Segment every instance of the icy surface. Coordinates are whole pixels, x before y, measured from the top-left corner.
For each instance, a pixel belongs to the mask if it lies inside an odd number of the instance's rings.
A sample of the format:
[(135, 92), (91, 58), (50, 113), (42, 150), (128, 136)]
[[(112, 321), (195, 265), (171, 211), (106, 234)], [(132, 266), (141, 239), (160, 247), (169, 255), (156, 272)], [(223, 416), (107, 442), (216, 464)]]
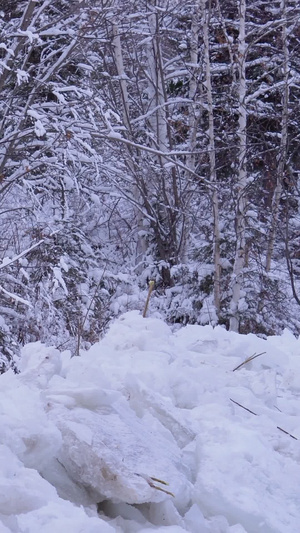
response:
[[(164, 533), (299, 533), (300, 513), (300, 397), (300, 342), (287, 331), (281, 336), (263, 340), (253, 335), (242, 336), (219, 327), (187, 326), (174, 333), (162, 320), (151, 318), (143, 319), (138, 312), (129, 312), (113, 323), (106, 337), (80, 357), (70, 358), (69, 354), (35, 343), (25, 346), (20, 363), (21, 372), (17, 376), (10, 371), (0, 377), (0, 532), (31, 533), (49, 532), (80, 533), (148, 533), (152, 531)], [(260, 356), (234, 370), (254, 353)]]

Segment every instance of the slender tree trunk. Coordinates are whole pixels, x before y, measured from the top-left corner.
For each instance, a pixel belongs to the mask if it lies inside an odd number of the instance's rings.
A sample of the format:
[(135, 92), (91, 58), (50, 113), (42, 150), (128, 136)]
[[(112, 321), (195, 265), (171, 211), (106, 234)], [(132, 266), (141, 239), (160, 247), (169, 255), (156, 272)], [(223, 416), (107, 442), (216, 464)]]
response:
[[(191, 103), (189, 108), (187, 148), (190, 153), (186, 157), (186, 166), (191, 172), (190, 176), (194, 175), (196, 169), (195, 152), (197, 140), (197, 134), (199, 122), (202, 114), (203, 104), (202, 85), (199, 81), (200, 73), (200, 68), (198, 55), (199, 53), (199, 37), (201, 34), (200, 19), (201, 15), (200, 8), (200, 4), (201, 0), (196, 0), (192, 16), (190, 38), (190, 62), (189, 67), (190, 75), (188, 96)], [(182, 208), (184, 215), (182, 244), (180, 248), (180, 260), (185, 264), (188, 260), (188, 245), (191, 226), (191, 222), (190, 217), (185, 214), (189, 211), (190, 202), (192, 197), (192, 193), (184, 195), (184, 201), (182, 204)], [(188, 171), (186, 176), (190, 177)]]
[(246, 11), (246, 0), (240, 0), (239, 5), (239, 26), (237, 66), (239, 81), (239, 103), (238, 112), (239, 116), (238, 129), (238, 138), (239, 142), (238, 153), (238, 171), (237, 194), (236, 231), (236, 248), (232, 282), (232, 297), (230, 305), (231, 318), (230, 319), (230, 330), (235, 331), (239, 331), (239, 309), (238, 309), (243, 278), (243, 269), (245, 264), (246, 232), (245, 218), (247, 201), (246, 198), (247, 173), (246, 165), (247, 165), (246, 153), (247, 147), (247, 126), (246, 91), (246, 37), (245, 33)]
[[(149, 120), (153, 131), (153, 144), (160, 152), (166, 153), (173, 148), (173, 141), (170, 126), (168, 120), (168, 97), (166, 87), (165, 75), (161, 44), (161, 26), (160, 13), (157, 11), (148, 15), (148, 25), (150, 33), (152, 37), (147, 48), (148, 70), (148, 91), (150, 103), (150, 109), (152, 112)], [(163, 155), (159, 155), (157, 161), (161, 168), (159, 180), (160, 197), (157, 202), (158, 210), (158, 218), (164, 228), (165, 235), (162, 238), (164, 253), (161, 259), (171, 263), (176, 263), (178, 259), (179, 248), (178, 243), (179, 239), (177, 233), (180, 204), (179, 193), (177, 185), (177, 171), (175, 167), (166, 170), (165, 166), (169, 162)]]
[(198, 58), (199, 48), (199, 44), (200, 26), (199, 22), (200, 16), (200, 0), (198, 0), (195, 4), (192, 17), (190, 41), (190, 67), (191, 71), (189, 83), (189, 99), (193, 102), (190, 107), (189, 113), (188, 132), (188, 149), (190, 152), (186, 159), (186, 165), (193, 173), (195, 170), (195, 154), (197, 130), (201, 111), (200, 106), (203, 103), (198, 101), (197, 92), (199, 87), (199, 83), (198, 79), (200, 70)]
[[(127, 78), (124, 67), (123, 55), (119, 28), (116, 22), (113, 25), (113, 35), (114, 55), (115, 63), (120, 83), (123, 121), (127, 131), (127, 136), (132, 137), (132, 131), (130, 119), (130, 112), (129, 97), (127, 83)], [(137, 226), (136, 249), (135, 257), (136, 271), (141, 272), (143, 265), (142, 263), (147, 247), (146, 241), (144, 236), (143, 217), (140, 209), (135, 209), (136, 222)], [(125, 146), (128, 165), (133, 176), (137, 175), (136, 174), (135, 164), (132, 152), (132, 148)], [(141, 197), (139, 189), (135, 184), (133, 192), (134, 197), (137, 203), (141, 203)]]
[[(150, 103), (150, 107), (153, 111), (150, 120), (151, 125), (155, 135), (155, 144), (158, 149), (163, 152), (167, 150), (168, 146), (167, 137), (166, 110), (163, 87), (162, 72), (159, 63), (159, 56), (160, 52), (159, 47), (159, 32), (158, 13), (151, 13), (148, 17), (148, 22), (150, 33), (152, 37), (151, 41), (148, 46), (148, 59), (149, 77), (150, 77), (148, 90)], [(165, 161), (162, 159), (160, 162), (162, 166)]]
[(125, 74), (123, 58), (122, 50), (121, 45), (120, 33), (118, 25), (115, 22), (113, 25), (113, 42), (114, 48), (115, 62), (120, 82), (121, 96), (122, 100), (123, 120), (124, 124), (129, 132), (131, 130), (130, 123), (129, 99), (128, 95), (127, 82), (127, 78)]
[(231, 73), (233, 81), (233, 87), (237, 80), (236, 66), (235, 63), (233, 45), (232, 41), (228, 33), (226, 25), (224, 18), (222, 14), (222, 11), (219, 0), (216, 0), (217, 11), (227, 46), (229, 57), (231, 68)]
[(214, 122), (213, 97), (212, 88), (209, 40), (209, 30), (208, 26), (209, 20), (209, 8), (206, 7), (206, 0), (201, 0), (204, 50), (205, 71), (206, 79), (206, 87), (208, 114), (209, 125), (208, 132), (208, 141), (210, 169), (210, 180), (213, 186), (212, 200), (213, 216), (214, 240), (214, 302), (217, 315), (219, 315), (220, 309), (220, 277), (221, 273), (220, 258), (220, 236), (219, 213), (219, 202), (217, 186), (216, 161), (215, 139)]
[(281, 3), (282, 18), (283, 22), (282, 29), (282, 40), (284, 60), (283, 66), (284, 80), (284, 88), (282, 96), (282, 122), (281, 135), (280, 150), (277, 171), (277, 180), (272, 203), (272, 209), (271, 226), (269, 234), (265, 268), (268, 273), (271, 267), (271, 263), (274, 247), (279, 216), (280, 201), (282, 193), (284, 175), (286, 163), (288, 136), (288, 123), (289, 113), (288, 109), (289, 103), (289, 53), (287, 33), (287, 19), (286, 6), (287, 0), (282, 0)]

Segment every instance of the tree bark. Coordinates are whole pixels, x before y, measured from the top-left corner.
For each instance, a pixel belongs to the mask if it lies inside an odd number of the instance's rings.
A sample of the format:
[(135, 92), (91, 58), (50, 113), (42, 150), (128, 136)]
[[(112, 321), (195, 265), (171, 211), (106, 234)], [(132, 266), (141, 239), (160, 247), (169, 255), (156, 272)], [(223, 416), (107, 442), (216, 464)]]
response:
[(210, 57), (209, 34), (209, 8), (206, 7), (206, 0), (201, 0), (204, 52), (205, 71), (206, 83), (206, 90), (208, 113), (208, 123), (209, 121), (208, 134), (209, 166), (210, 170), (210, 181), (213, 186), (212, 198), (213, 220), (213, 234), (214, 248), (213, 252), (214, 262), (214, 303), (217, 315), (219, 317), (220, 309), (220, 279), (221, 275), (220, 254), (220, 235), (219, 212), (219, 202), (217, 185), (216, 162), (215, 136), (214, 125), (214, 117), (213, 100)]
[(284, 86), (282, 97), (282, 122), (280, 148), (277, 171), (277, 180), (272, 203), (272, 207), (271, 226), (269, 234), (265, 268), (268, 273), (271, 267), (271, 263), (274, 247), (279, 217), (279, 213), (280, 201), (282, 193), (287, 154), (288, 134), (289, 102), (289, 53), (287, 31), (287, 23), (286, 0), (281, 0), (281, 17), (283, 21), (282, 28), (282, 41), (284, 60), (283, 64)]
[(246, 228), (245, 219), (247, 203), (246, 195), (247, 175), (247, 120), (246, 97), (246, 36), (245, 32), (246, 12), (246, 0), (240, 0), (239, 5), (239, 25), (238, 48), (237, 67), (239, 82), (239, 94), (238, 113), (239, 117), (238, 126), (238, 165), (237, 190), (236, 227), (236, 248), (232, 279), (232, 296), (230, 306), (230, 330), (239, 332), (239, 305), (242, 282), (243, 282), (243, 270), (245, 263), (246, 233)]

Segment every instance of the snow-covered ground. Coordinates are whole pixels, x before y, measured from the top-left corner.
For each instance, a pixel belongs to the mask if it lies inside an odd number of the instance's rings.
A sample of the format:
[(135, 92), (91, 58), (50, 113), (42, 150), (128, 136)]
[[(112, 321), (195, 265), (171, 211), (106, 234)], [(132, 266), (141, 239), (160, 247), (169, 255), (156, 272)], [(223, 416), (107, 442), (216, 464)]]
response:
[[(300, 342), (287, 331), (281, 336), (264, 340), (252, 335), (242, 336), (217, 327), (188, 326), (174, 332), (161, 320), (154, 318), (143, 319), (138, 312), (129, 312), (114, 322), (105, 338), (80, 357), (70, 359), (69, 355), (34, 342), (23, 349), (21, 374), (15, 375), (10, 371), (0, 377), (0, 532), (33, 533), (148, 533), (152, 531), (170, 533), (300, 533)], [(234, 371), (248, 356), (266, 352)]]

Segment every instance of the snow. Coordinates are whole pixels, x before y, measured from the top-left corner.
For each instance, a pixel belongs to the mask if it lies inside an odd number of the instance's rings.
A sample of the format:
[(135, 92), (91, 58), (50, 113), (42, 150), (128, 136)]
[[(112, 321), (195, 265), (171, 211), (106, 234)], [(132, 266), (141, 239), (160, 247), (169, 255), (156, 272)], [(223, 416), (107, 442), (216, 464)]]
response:
[(19, 302), (31, 308), (32, 307), (31, 303), (27, 300), (24, 299), (19, 296), (8, 291), (1, 286), (0, 287), (0, 291), (6, 295), (9, 298), (16, 301), (17, 302)]
[(45, 135), (46, 133), (46, 131), (41, 121), (42, 120), (36, 120), (34, 130), (35, 128), (35, 135), (36, 133), (37, 137), (41, 137)]
[(54, 289), (53, 288), (54, 292), (60, 285), (62, 287), (66, 296), (68, 295), (68, 290), (62, 275), (61, 269), (58, 267), (53, 267), (53, 273), (55, 278)]
[[(300, 341), (287, 331), (280, 337), (259, 338), (251, 334), (245, 336), (230, 332), (219, 326), (188, 326), (174, 331), (158, 318), (144, 318), (136, 311), (130, 311), (114, 322), (104, 338), (78, 358), (36, 342), (23, 347), (17, 375), (10, 371), (0, 376), (0, 532), (26, 533), (62, 531), (66, 533), (149, 533), (153, 531), (161, 533), (298, 533), (300, 516), (300, 448), (299, 398), (300, 392)], [(261, 354), (239, 367), (248, 357)]]
[(17, 69), (17, 84), (20, 85), (24, 82), (28, 82), (29, 78), (29, 74), (25, 71), (23, 70)]

